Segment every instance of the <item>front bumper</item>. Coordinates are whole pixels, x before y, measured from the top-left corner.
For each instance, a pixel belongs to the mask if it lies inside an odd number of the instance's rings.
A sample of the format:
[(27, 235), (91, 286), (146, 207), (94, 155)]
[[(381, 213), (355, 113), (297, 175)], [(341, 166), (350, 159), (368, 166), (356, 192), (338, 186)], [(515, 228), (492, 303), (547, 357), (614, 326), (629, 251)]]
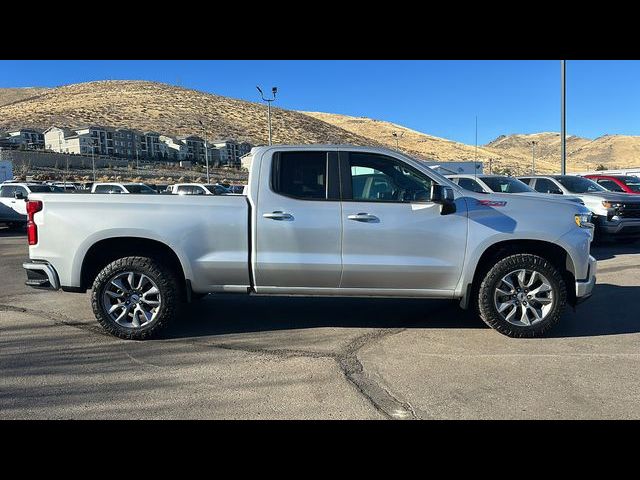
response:
[(576, 294), (576, 303), (581, 303), (590, 297), (592, 294), (593, 289), (596, 283), (597, 263), (596, 259), (593, 256), (589, 255), (589, 265), (587, 274), (587, 278), (583, 280), (576, 280), (575, 284)]
[(23, 263), (23, 267), (26, 271), (27, 275), (27, 279), (25, 285), (40, 289), (57, 290), (60, 288), (60, 283), (55, 269), (49, 263), (42, 261), (31, 261)]
[(640, 237), (640, 219), (632, 218), (620, 218), (615, 216), (609, 220), (603, 216), (599, 216), (598, 219), (599, 220), (598, 225), (602, 232), (607, 235), (624, 236), (635, 236)]

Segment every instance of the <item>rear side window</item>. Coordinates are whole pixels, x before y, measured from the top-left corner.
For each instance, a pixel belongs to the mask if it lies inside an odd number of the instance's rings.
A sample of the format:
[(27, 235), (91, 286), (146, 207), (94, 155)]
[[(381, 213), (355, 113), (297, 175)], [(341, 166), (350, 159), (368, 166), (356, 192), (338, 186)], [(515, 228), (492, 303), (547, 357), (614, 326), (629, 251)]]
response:
[(600, 179), (596, 181), (598, 183), (605, 188), (610, 191), (619, 192), (624, 192), (624, 189), (617, 184), (617, 183), (612, 180), (606, 179)]
[(15, 192), (17, 187), (13, 186), (2, 186), (0, 190), (0, 197), (5, 198), (14, 197)]
[(537, 178), (536, 180), (534, 189), (538, 192), (543, 193), (562, 193), (559, 187), (551, 181), (547, 179), (541, 178)]
[(466, 178), (462, 177), (457, 179), (458, 185), (467, 190), (483, 194), (484, 190), (479, 183), (471, 179)]
[(325, 200), (327, 196), (327, 167), (328, 157), (327, 152), (281, 152), (273, 158), (272, 175), (272, 188), (274, 192), (291, 197), (307, 200)]
[(99, 185), (98, 187), (97, 185), (94, 191), (96, 193), (108, 193), (112, 187), (108, 185)]

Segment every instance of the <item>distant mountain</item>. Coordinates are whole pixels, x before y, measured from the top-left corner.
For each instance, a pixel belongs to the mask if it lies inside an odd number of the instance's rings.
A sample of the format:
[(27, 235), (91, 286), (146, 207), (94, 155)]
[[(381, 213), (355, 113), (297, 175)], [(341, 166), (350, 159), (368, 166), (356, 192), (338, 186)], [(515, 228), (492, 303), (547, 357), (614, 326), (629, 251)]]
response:
[[(105, 125), (146, 131), (153, 130), (172, 135), (203, 134), (198, 120), (204, 120), (208, 139), (233, 138), (259, 145), (268, 141), (265, 105), (155, 82), (143, 81), (97, 81), (50, 88), (22, 88), (0, 89), (0, 130), (22, 127), (47, 128), (53, 125), (71, 127), (87, 124)], [(551, 132), (501, 135), (490, 143), (477, 147), (434, 136), (383, 120), (317, 112), (303, 112), (273, 108), (273, 143), (346, 143), (396, 148), (396, 132), (400, 150), (420, 158), (437, 161), (474, 160), (484, 161), (487, 172), (489, 160), (495, 169), (519, 174), (531, 172), (532, 155), (531, 141), (535, 141), (536, 172), (557, 172), (560, 168), (560, 134)], [(607, 135), (593, 140), (569, 135), (567, 142), (568, 171), (593, 170), (599, 163), (609, 168), (640, 165), (640, 136)]]

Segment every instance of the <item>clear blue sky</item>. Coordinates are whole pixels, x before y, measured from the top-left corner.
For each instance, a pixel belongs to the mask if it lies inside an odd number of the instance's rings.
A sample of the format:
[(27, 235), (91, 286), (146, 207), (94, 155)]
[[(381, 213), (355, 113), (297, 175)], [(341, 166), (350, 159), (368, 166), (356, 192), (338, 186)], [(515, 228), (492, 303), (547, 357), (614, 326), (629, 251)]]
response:
[[(279, 87), (277, 106), (292, 109), (330, 112), (387, 120), (430, 134), (471, 144), (475, 142), (475, 117), (478, 116), (478, 142), (483, 145), (501, 134), (560, 131), (560, 64), (559, 60), (539, 61), (200, 61), (48, 61), (0, 61), (0, 87), (49, 86), (104, 79), (142, 79), (164, 82), (246, 100), (257, 101), (256, 83), (269, 91), (272, 84)], [(592, 138), (605, 134), (640, 135), (640, 61), (567, 61), (567, 129), (569, 134)]]

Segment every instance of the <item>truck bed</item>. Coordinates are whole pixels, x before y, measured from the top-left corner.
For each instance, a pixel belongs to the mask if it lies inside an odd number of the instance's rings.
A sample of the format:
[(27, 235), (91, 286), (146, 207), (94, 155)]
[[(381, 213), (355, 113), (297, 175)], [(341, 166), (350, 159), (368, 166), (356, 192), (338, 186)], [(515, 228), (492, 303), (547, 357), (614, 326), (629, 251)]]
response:
[(29, 199), (43, 201), (43, 211), (35, 216), (39, 234), (38, 244), (30, 247), (31, 260), (46, 259), (55, 267), (61, 286), (79, 287), (82, 261), (87, 251), (98, 242), (117, 237), (141, 238), (155, 240), (171, 247), (177, 255), (191, 284), (194, 291), (224, 290), (226, 285), (233, 285), (239, 288), (249, 286), (248, 259), (248, 230), (249, 206), (246, 197), (241, 195), (218, 196), (138, 195), (82, 195), (32, 194)]

